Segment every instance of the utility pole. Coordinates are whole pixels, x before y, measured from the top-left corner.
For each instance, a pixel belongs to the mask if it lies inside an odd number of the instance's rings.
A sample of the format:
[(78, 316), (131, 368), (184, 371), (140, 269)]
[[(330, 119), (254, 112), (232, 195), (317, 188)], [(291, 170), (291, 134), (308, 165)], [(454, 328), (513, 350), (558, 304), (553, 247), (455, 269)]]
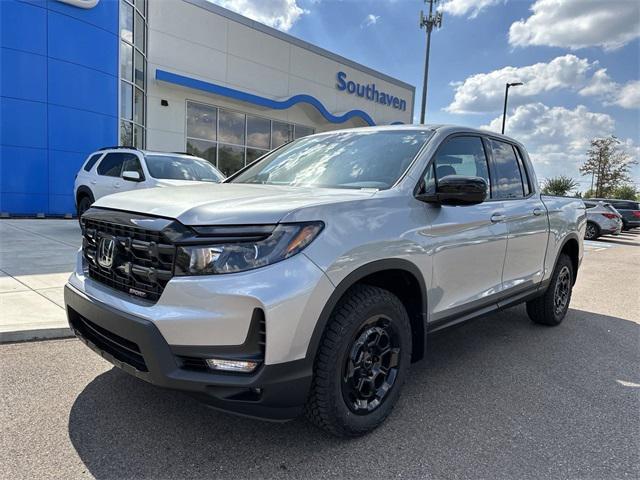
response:
[(419, 25), (421, 29), (426, 27), (427, 36), (424, 75), (422, 94), (421, 111), (420, 123), (425, 124), (428, 76), (429, 64), (430, 46), (431, 34), (433, 27), (440, 28), (442, 24), (442, 12), (437, 12), (433, 13), (433, 5), (439, 0), (423, 0), (429, 4), (429, 11), (428, 16), (425, 17), (423, 11), (420, 11), (420, 20)]
[(505, 130), (505, 127), (507, 110), (508, 92), (510, 87), (515, 86), (520, 86), (524, 84), (521, 82), (514, 82), (512, 83), (506, 83), (504, 101), (503, 115), (502, 122), (502, 129), (501, 133), (504, 134)]

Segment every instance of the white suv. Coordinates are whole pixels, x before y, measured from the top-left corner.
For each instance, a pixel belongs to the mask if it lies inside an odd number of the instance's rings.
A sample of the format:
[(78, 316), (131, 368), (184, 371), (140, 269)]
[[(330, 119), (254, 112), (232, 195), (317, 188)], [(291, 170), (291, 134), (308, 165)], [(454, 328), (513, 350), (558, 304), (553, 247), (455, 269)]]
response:
[(74, 186), (74, 196), (79, 217), (99, 198), (112, 193), (158, 187), (176, 186), (204, 182), (220, 182), (226, 177), (206, 160), (188, 154), (145, 151), (126, 147), (102, 148), (89, 156), (76, 176)]

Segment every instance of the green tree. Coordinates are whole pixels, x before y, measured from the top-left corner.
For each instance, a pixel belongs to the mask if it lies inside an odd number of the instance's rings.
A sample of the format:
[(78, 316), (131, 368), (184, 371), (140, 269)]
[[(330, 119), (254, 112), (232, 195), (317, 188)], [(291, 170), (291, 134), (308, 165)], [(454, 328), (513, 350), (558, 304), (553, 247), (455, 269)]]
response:
[(591, 146), (587, 153), (587, 160), (580, 168), (581, 175), (591, 175), (592, 179), (592, 190), (595, 190), (595, 197), (606, 197), (611, 195), (616, 187), (622, 186), (630, 181), (629, 172), (631, 165), (638, 163), (631, 156), (620, 148), (621, 143), (619, 139), (612, 135), (604, 138), (595, 138), (591, 140)]
[(612, 197), (617, 199), (634, 200), (638, 199), (638, 192), (634, 186), (630, 185), (622, 185), (617, 187), (613, 190)]
[(553, 177), (545, 180), (544, 185), (543, 183), (542, 193), (548, 195), (565, 196), (574, 189), (578, 186), (578, 182), (572, 178), (562, 175), (557, 177)]

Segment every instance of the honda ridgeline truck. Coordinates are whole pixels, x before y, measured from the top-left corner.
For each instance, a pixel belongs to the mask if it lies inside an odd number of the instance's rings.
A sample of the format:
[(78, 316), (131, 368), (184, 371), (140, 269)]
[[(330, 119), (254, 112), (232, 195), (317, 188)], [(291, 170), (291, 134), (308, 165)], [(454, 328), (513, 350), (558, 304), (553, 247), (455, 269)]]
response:
[(580, 199), (541, 196), (531, 163), (523, 145), (507, 137), (483, 131), (447, 126), (395, 126), (344, 130), (313, 135), (292, 142), (262, 157), (220, 184), (205, 184), (126, 192), (100, 198), (81, 218), (83, 245), (64, 293), (70, 327), (87, 346), (121, 369), (152, 384), (189, 393), (210, 406), (245, 415), (277, 420), (291, 419), (304, 412), (312, 422), (338, 436), (356, 436), (372, 430), (389, 415), (410, 372), (410, 364), (424, 357), (429, 334), (444, 327), (523, 302), (533, 323), (553, 326), (565, 319), (582, 256), (586, 221), (584, 206)]

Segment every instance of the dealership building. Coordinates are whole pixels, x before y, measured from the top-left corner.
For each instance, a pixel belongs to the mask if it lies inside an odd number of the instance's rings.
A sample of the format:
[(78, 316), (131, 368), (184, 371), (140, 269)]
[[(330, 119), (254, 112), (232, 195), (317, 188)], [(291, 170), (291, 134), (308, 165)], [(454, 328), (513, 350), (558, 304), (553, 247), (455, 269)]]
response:
[(412, 122), (415, 90), (413, 86), (203, 0), (0, 0), (1, 41), (0, 124), (0, 213), (4, 215), (62, 215), (74, 213), (73, 182), (75, 174), (89, 153), (104, 146), (127, 145), (154, 150), (192, 153), (207, 159), (228, 175), (264, 153), (287, 142), (312, 133), (342, 128)]

